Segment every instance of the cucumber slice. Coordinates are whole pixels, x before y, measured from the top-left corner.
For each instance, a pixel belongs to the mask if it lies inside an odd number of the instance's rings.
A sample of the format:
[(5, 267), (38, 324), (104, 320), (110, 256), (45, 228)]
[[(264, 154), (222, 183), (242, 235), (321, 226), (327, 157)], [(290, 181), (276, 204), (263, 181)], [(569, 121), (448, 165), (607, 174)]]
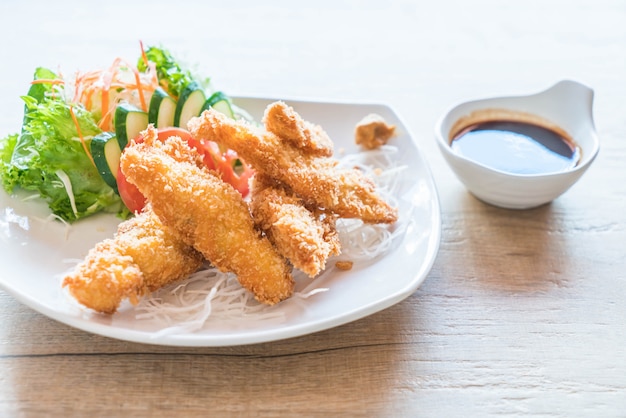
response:
[(205, 110), (212, 108), (224, 114), (233, 119), (236, 118), (229, 98), (222, 92), (219, 91), (212, 94), (205, 102), (200, 112), (201, 113)]
[(116, 107), (115, 114), (115, 132), (121, 151), (125, 148), (130, 139), (136, 138), (139, 134), (139, 133), (147, 128), (149, 122), (148, 113), (128, 103), (121, 103)]
[(200, 115), (203, 106), (206, 100), (206, 95), (203, 88), (196, 82), (190, 82), (183, 90), (177, 103), (174, 119), (174, 126), (181, 127), (185, 129), (187, 128), (187, 122), (192, 118)]
[(157, 128), (174, 127), (174, 118), (176, 110), (176, 102), (165, 90), (160, 87), (158, 87), (154, 92), (151, 98), (148, 113), (148, 122), (152, 124)]
[(95, 164), (98, 171), (103, 180), (119, 195), (116, 176), (118, 171), (120, 160), (121, 150), (115, 134), (111, 132), (102, 132), (94, 137), (91, 141), (90, 146), (91, 153)]

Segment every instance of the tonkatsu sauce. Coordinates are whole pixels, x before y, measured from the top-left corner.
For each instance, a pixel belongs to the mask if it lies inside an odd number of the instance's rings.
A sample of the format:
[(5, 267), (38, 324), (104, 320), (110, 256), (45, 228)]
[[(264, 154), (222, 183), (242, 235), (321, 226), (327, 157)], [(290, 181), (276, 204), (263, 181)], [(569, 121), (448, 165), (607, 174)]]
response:
[(452, 137), (451, 146), (454, 151), (467, 158), (491, 168), (510, 173), (531, 175), (561, 172), (568, 170), (576, 166), (580, 159), (580, 150), (573, 142), (554, 130), (535, 124), (522, 121), (492, 120), (472, 124), (461, 130)]

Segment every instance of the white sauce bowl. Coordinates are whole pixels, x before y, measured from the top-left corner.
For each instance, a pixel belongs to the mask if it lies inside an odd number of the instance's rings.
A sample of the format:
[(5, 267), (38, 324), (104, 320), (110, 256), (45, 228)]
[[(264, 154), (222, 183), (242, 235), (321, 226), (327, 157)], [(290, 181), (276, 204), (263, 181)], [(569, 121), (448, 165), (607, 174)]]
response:
[[(443, 115), (436, 125), (435, 130), (436, 139), (443, 156), (458, 178), (472, 194), (482, 201), (500, 207), (512, 209), (528, 209), (550, 202), (568, 190), (582, 175), (594, 160), (599, 151), (599, 140), (596, 133), (592, 112), (594, 91), (588, 87), (575, 81), (563, 80), (546, 90), (533, 95), (490, 98), (466, 102), (456, 105)], [(565, 171), (545, 174), (514, 174), (489, 167), (467, 158), (453, 151), (450, 144), (461, 119), (488, 112), (532, 115), (533, 118), (546, 122), (563, 130), (581, 150), (581, 158), (577, 165)]]

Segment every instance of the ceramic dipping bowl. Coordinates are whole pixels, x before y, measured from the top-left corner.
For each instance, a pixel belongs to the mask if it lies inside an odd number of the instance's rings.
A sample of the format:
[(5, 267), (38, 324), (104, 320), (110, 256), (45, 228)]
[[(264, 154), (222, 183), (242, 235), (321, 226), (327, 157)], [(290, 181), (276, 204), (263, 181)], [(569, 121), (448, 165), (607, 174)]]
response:
[[(438, 121), (435, 128), (436, 139), (441, 153), (457, 177), (475, 197), (487, 203), (508, 209), (526, 209), (536, 207), (550, 202), (568, 190), (587, 170), (599, 152), (599, 141), (595, 129), (592, 110), (594, 91), (588, 87), (572, 80), (563, 80), (544, 91), (532, 95), (488, 98), (461, 103), (448, 110)], [(541, 164), (544, 156), (519, 153), (517, 162), (511, 163), (513, 167), (502, 165), (508, 160), (497, 155), (490, 156), (491, 162), (480, 157), (497, 152), (503, 143), (497, 142), (485, 143), (482, 148), (475, 149), (473, 154), (461, 151), (456, 142), (464, 132), (472, 131), (473, 127), (489, 128), (491, 122), (503, 122), (537, 126), (559, 135), (575, 154), (573, 163), (566, 167), (558, 169), (547, 167), (545, 171), (536, 172), (520, 169), (516, 165)], [(516, 143), (516, 137), (507, 137), (502, 141), (508, 141), (508, 157), (518, 153), (525, 145)], [(532, 143), (541, 149), (542, 144)], [(472, 144), (468, 136), (467, 143)]]

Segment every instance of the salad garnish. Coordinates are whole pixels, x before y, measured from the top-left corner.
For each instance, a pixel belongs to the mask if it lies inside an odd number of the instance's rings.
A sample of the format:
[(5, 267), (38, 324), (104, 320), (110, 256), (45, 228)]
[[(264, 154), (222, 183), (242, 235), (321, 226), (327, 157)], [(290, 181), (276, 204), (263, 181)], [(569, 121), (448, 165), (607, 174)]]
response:
[(123, 178), (118, 168), (120, 155), (130, 140), (140, 140), (139, 134), (151, 124), (158, 128), (161, 137), (181, 135), (200, 151), (208, 167), (222, 173), (223, 178), (244, 195), (248, 192), (247, 181), (253, 171), (232, 151), (223, 149), (208, 141), (197, 141), (186, 132), (186, 120), (212, 107), (234, 118), (241, 116), (229, 97), (222, 92), (211, 90), (209, 78), (197, 76), (174, 58), (170, 52), (162, 47), (150, 46), (145, 50), (141, 43), (141, 53), (134, 66), (122, 58), (115, 58), (108, 68), (76, 73), (71, 79), (44, 67), (36, 68), (28, 93), (21, 97), (25, 104), (21, 132), (0, 138), (0, 179), (5, 190), (12, 194), (17, 188), (34, 192), (46, 201), (51, 211), (62, 220), (72, 222), (100, 212), (116, 213), (123, 220), (142, 209), (144, 200)]

